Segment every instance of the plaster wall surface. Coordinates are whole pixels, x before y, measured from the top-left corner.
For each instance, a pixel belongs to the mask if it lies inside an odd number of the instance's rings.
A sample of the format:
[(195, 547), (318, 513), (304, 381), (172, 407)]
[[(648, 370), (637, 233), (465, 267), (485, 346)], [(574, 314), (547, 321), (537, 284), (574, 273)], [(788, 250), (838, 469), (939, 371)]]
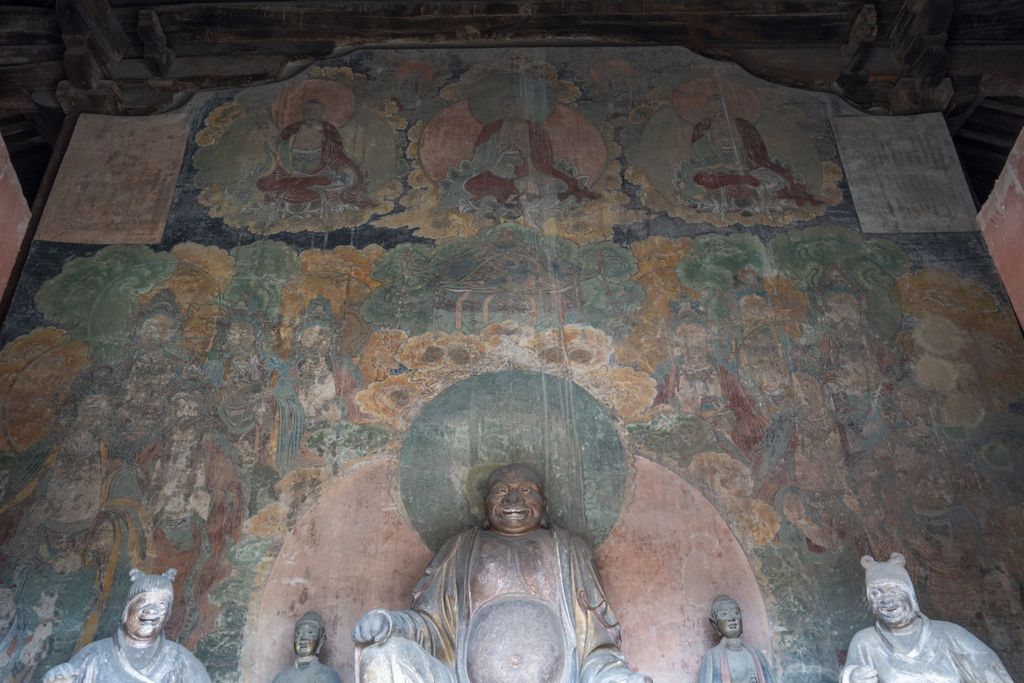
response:
[(978, 215), (977, 220), (1019, 320), (1024, 319), (1024, 132), (1022, 132), (1012, 150), (1003, 171)]

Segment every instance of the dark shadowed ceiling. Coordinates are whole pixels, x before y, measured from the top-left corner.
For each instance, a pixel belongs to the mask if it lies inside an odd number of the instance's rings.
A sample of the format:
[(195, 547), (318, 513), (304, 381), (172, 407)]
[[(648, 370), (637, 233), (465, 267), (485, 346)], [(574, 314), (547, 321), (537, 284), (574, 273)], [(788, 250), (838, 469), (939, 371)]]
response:
[(365, 45), (621, 44), (680, 44), (707, 56), (734, 61), (756, 75), (775, 82), (838, 94), (859, 108), (881, 114), (944, 112), (978, 202), (985, 199), (1024, 121), (1024, 0), (687, 0), (528, 0), (524, 1), (436, 0), (432, 2), (272, 0), (261, 2), (179, 0), (0, 0), (0, 127), (26, 191), (34, 196), (65, 115), (82, 112), (140, 114), (171, 110), (200, 89), (261, 83), (289, 76), (313, 60)]

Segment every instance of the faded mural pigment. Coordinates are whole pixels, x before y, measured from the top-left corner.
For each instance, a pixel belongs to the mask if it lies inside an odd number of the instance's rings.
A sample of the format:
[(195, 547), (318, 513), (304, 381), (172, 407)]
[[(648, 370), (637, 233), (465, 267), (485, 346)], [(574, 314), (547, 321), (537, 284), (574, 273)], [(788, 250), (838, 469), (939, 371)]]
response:
[(530, 461), (548, 476), (555, 521), (589, 539), (622, 624), (626, 657), (660, 681), (693, 679), (714, 634), (706, 616), (713, 596), (728, 592), (742, 605), (748, 642), (767, 653), (782, 681), (835, 681), (852, 634), (868, 623), (858, 557), (904, 552), (925, 613), (966, 626), (994, 647), (1016, 676), (1024, 676), (1024, 465), (1024, 342), (977, 233), (863, 236), (831, 133), (836, 100), (761, 83), (737, 69), (675, 49), (365, 50), (317, 66), (286, 83), (209, 95), (194, 105), (189, 140), (163, 238), (153, 245), (90, 245), (36, 241), (0, 341), (0, 680), (30, 681), (117, 625), (130, 566), (178, 570), (169, 634), (194, 651), (217, 681), (267, 681), (291, 660), (292, 624), (309, 609), (322, 613), (329, 636), (321, 659), (352, 680), (351, 626), (369, 607), (401, 608), (438, 543), (482, 513), (477, 484), (497, 463)]

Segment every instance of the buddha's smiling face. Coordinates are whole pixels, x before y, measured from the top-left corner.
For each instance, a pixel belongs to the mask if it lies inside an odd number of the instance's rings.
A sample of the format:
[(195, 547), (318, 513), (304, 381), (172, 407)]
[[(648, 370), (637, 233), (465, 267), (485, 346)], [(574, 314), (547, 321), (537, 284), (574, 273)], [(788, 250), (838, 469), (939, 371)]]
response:
[(489, 525), (492, 530), (505, 535), (519, 535), (528, 533), (541, 526), (546, 508), (546, 499), (541, 486), (536, 482), (514, 476), (500, 478), (491, 485), (486, 500), (486, 508)]

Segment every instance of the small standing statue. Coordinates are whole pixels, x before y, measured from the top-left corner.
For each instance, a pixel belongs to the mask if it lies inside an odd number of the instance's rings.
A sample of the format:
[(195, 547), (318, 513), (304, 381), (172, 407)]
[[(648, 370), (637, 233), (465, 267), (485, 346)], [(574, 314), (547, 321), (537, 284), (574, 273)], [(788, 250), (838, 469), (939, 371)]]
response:
[(702, 659), (698, 683), (774, 683), (773, 671), (764, 655), (758, 650), (743, 644), (741, 637), (743, 631), (741, 610), (737, 602), (728, 595), (717, 595), (712, 602), (710, 620), (716, 631), (722, 637), (720, 643), (708, 651)]
[(308, 611), (294, 625), (293, 647), (296, 657), (294, 664), (282, 671), (274, 678), (273, 683), (341, 683), (341, 678), (336, 671), (322, 664), (317, 657), (325, 639), (325, 625), (320, 615), (314, 611)]
[(866, 587), (867, 597), (876, 619), (875, 626), (863, 629), (854, 635), (849, 647), (847, 662), (842, 672), (841, 683), (1013, 683), (1011, 678), (997, 655), (970, 632), (954, 623), (930, 620), (920, 612), (914, 588), (905, 566), (905, 556), (893, 552), (889, 560), (880, 562), (869, 556), (862, 557), (861, 562), (866, 571)]
[(163, 633), (164, 626), (169, 618), (173, 601), (173, 581), (176, 571), (172, 568), (161, 574), (150, 575), (133, 568), (130, 572), (131, 583), (127, 602), (122, 614), (119, 628), (112, 637), (93, 642), (76, 653), (69, 662), (50, 669), (43, 678), (44, 683), (210, 683), (210, 678), (202, 664), (183, 646), (165, 639)]

